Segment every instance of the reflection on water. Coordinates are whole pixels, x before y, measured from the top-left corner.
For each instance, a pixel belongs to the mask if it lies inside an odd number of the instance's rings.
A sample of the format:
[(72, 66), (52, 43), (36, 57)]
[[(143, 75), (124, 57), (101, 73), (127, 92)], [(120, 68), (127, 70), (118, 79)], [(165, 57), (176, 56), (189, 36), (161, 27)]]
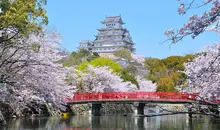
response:
[(220, 130), (220, 119), (209, 117), (199, 118), (195, 118), (191, 119), (184, 115), (169, 115), (171, 116), (145, 117), (122, 116), (103, 116), (99, 117), (93, 116), (76, 116), (64, 119), (54, 118), (43, 118), (25, 119), (13, 120), (9, 121), (8, 125), (4, 127), (0, 125), (0, 130), (143, 130), (147, 129), (152, 130)]

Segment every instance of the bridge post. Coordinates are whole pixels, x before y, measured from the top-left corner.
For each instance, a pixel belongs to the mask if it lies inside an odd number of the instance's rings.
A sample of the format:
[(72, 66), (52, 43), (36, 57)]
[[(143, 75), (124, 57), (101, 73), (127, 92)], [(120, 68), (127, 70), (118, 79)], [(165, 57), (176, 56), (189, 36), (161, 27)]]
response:
[(135, 102), (133, 104), (133, 109), (135, 117), (137, 115), (144, 115), (144, 109), (145, 103), (141, 103)]
[(101, 111), (101, 106), (103, 105), (99, 104), (90, 103), (88, 104), (89, 106), (89, 115), (98, 116), (102, 115), (101, 114), (100, 109)]
[(186, 104), (185, 107), (185, 111), (189, 113), (187, 114), (189, 118), (192, 118), (192, 107), (195, 107), (195, 104)]

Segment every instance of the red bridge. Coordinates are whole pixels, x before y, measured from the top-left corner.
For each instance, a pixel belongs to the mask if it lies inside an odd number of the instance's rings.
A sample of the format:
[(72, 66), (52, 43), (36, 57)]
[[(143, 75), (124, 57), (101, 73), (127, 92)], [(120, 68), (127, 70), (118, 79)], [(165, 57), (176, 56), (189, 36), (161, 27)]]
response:
[[(191, 104), (196, 103), (196, 99), (198, 98), (199, 94), (180, 93), (176, 92), (106, 92), (102, 93), (75, 93), (73, 97), (71, 98), (67, 98), (67, 104), (71, 105), (74, 104), (88, 104), (90, 109), (89, 108), (89, 113), (92, 115), (100, 115), (100, 110), (102, 106), (101, 104), (106, 103), (120, 103), (133, 104), (133, 108), (135, 116), (139, 114), (143, 115), (144, 114), (144, 110), (145, 104), (152, 103), (156, 103), (177, 104)], [(220, 100), (214, 100), (213, 98), (212, 103), (217, 104), (215, 103), (220, 103)], [(209, 102), (209, 99), (205, 101)]]
[(73, 97), (74, 98), (67, 98), (67, 103), (70, 104), (74, 104), (93, 103), (99, 103), (97, 102), (104, 103), (109, 102), (120, 103), (122, 102), (131, 103), (136, 101), (141, 102), (145, 102), (145, 103), (149, 102), (164, 103), (162, 102), (169, 103), (190, 103), (195, 102), (195, 101), (198, 96), (198, 94), (181, 93), (173, 92), (105, 92), (103, 93), (75, 93)]

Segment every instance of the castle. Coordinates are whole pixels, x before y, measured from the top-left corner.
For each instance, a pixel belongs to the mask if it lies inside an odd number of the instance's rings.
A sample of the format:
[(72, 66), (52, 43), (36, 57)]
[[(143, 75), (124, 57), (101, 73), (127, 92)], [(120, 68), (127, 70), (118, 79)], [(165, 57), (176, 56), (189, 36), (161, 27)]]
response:
[(82, 41), (78, 44), (80, 44), (78, 48), (80, 49), (84, 49), (92, 52), (103, 53), (111, 53), (120, 49), (125, 48), (132, 52), (134, 52), (135, 51), (134, 44), (131, 37), (129, 32), (127, 29), (123, 28), (123, 24), (125, 24), (122, 20), (121, 16), (112, 16), (110, 17), (106, 17), (104, 21), (100, 22), (104, 25), (104, 27), (97, 30), (99, 31), (98, 34), (94, 37), (96, 37), (94, 41)]

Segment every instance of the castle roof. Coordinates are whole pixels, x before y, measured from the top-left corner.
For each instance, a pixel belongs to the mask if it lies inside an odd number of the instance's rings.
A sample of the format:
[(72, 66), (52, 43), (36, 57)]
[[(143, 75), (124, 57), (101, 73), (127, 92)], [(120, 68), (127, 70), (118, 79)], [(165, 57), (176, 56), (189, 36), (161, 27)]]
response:
[(124, 22), (122, 20), (121, 16), (109, 16), (107, 17), (106, 17), (104, 21), (102, 21), (103, 24), (108, 23), (119, 23), (124, 24)]

